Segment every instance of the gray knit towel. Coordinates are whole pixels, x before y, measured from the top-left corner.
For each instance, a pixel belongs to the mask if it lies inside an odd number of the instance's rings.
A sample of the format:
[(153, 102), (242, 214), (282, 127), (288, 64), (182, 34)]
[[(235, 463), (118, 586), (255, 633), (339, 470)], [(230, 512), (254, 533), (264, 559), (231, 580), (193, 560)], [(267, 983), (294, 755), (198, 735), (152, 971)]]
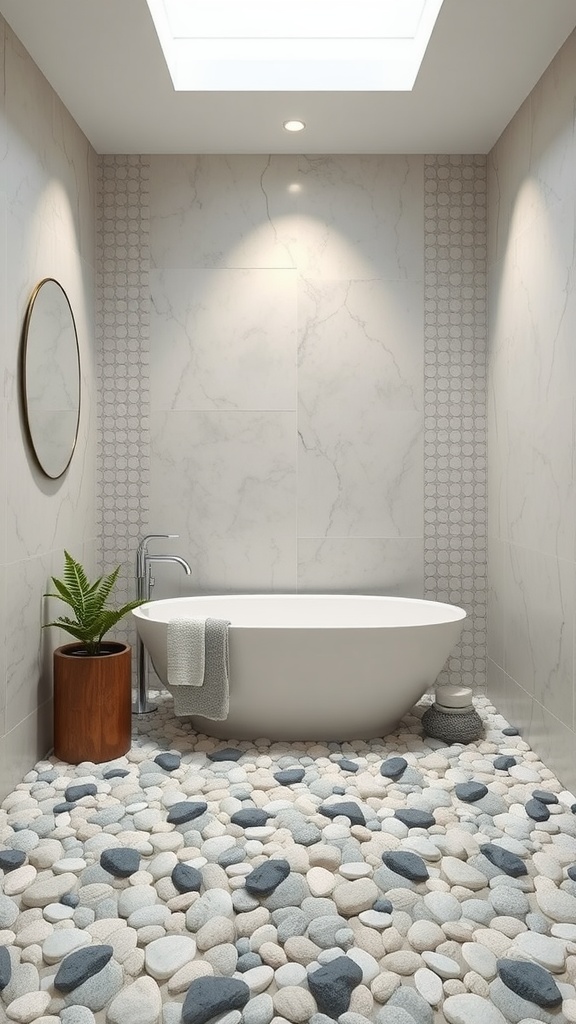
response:
[(167, 681), (170, 686), (202, 686), (204, 682), (205, 664), (205, 619), (189, 618), (175, 618), (168, 621), (167, 634)]
[(175, 714), (179, 717), (198, 715), (215, 720), (223, 720), (227, 718), (229, 707), (229, 671), (228, 628), (230, 624), (229, 620), (207, 618), (205, 622), (205, 657), (204, 684), (199, 687), (182, 686), (168, 687), (173, 696)]

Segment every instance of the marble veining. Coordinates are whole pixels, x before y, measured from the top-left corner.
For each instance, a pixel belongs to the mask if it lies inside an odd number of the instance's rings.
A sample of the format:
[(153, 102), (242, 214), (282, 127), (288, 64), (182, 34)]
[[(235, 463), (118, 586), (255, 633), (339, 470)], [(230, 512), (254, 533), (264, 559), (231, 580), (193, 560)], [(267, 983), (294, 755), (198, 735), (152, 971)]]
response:
[(240, 269), (201, 270), (153, 270), (150, 276), (151, 298), (151, 343), (152, 411), (217, 409), (280, 410), (294, 409), (296, 402), (296, 271)]

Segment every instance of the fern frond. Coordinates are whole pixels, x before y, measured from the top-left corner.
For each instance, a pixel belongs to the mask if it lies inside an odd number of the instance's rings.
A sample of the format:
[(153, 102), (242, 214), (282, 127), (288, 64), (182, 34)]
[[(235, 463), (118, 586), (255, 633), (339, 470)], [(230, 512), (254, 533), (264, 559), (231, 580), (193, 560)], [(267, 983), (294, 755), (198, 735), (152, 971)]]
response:
[(99, 654), (99, 646), (105, 634), (126, 614), (144, 602), (140, 600), (131, 601), (117, 609), (107, 609), (105, 605), (116, 582), (120, 571), (119, 565), (108, 576), (100, 577), (91, 584), (82, 566), (65, 550), (64, 580), (51, 577), (57, 593), (46, 593), (44, 596), (59, 599), (69, 605), (76, 617), (62, 616), (45, 626), (56, 626), (66, 631), (82, 643), (90, 654)]

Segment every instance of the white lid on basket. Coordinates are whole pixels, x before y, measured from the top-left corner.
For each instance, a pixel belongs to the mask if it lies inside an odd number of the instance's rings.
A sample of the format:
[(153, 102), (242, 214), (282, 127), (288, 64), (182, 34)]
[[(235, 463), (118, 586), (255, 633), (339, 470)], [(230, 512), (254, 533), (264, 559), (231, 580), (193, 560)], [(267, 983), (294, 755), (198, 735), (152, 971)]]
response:
[(442, 685), (437, 688), (436, 693), (436, 703), (441, 706), (449, 708), (463, 708), (472, 704), (472, 690), (470, 687), (453, 685)]

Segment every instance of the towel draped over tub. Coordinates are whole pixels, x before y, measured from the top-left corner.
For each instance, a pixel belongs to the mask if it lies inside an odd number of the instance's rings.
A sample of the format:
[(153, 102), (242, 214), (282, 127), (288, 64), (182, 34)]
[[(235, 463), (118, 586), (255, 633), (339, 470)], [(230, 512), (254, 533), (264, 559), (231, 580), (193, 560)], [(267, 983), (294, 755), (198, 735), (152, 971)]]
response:
[(226, 720), (229, 709), (229, 653), (228, 634), (229, 620), (212, 618), (200, 619), (172, 619), (168, 624), (167, 637), (167, 660), (168, 664), (167, 687), (174, 699), (175, 714), (179, 717), (198, 715), (215, 720)]

